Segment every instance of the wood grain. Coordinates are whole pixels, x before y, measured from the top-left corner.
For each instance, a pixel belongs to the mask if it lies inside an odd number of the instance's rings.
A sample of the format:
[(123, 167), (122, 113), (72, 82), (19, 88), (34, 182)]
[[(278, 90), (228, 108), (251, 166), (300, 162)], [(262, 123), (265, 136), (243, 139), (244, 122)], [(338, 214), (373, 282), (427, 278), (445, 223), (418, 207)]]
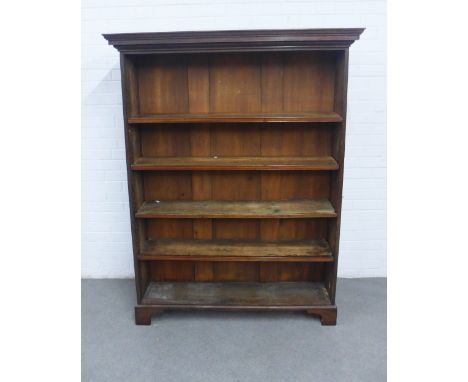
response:
[(200, 123), (232, 122), (241, 123), (264, 122), (283, 122), (281, 123), (294, 122), (304, 123), (311, 122), (342, 122), (343, 118), (338, 114), (334, 112), (321, 112), (299, 113), (268, 113), (226, 113), (186, 114), (178, 114), (134, 115), (128, 118), (128, 123), (133, 124), (177, 123)]
[(227, 240), (167, 240), (148, 240), (143, 247), (139, 260), (162, 260), (166, 259), (175, 260), (225, 261), (272, 261), (321, 262), (328, 262), (333, 261), (328, 243), (324, 240), (279, 241)]
[(337, 217), (333, 207), (328, 200), (310, 200), (288, 201), (221, 201), (211, 200), (209, 201), (146, 201), (138, 210), (136, 214), (136, 218), (252, 218), (256, 219), (261, 218), (330, 218)]
[(139, 107), (140, 113), (145, 114), (170, 113), (185, 113), (189, 111), (188, 107), (187, 86), (187, 66), (185, 60), (179, 56), (169, 56), (159, 57), (145, 56), (138, 61), (139, 73), (138, 79), (139, 99), (140, 100)]
[(264, 283), (229, 282), (215, 283), (211, 282), (185, 283), (153, 282), (149, 285), (141, 304), (155, 305), (199, 305), (263, 306), (326, 306), (331, 304), (326, 290), (322, 283), (294, 282)]
[(307, 170), (311, 171), (316, 170), (320, 170), (329, 171), (338, 169), (338, 164), (332, 156), (321, 157), (216, 157), (159, 157), (161, 158), (145, 157), (139, 158), (130, 166), (134, 170), (265, 170)]

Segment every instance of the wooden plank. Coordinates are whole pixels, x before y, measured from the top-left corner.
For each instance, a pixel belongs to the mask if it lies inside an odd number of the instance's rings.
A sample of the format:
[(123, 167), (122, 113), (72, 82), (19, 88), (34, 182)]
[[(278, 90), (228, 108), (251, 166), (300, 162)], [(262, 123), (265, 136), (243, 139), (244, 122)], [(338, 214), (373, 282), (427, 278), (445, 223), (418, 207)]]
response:
[[(333, 134), (336, 129), (331, 129), (329, 125), (320, 123), (292, 124), (286, 125), (281, 123), (277, 124), (272, 123), (265, 128), (261, 128), (262, 124), (259, 124), (261, 133), (261, 156), (268, 157), (318, 157), (331, 156), (332, 150), (332, 142)], [(145, 156), (157, 156), (155, 155), (142, 155)], [(142, 132), (148, 129), (140, 129)], [(181, 155), (171, 155), (174, 156), (183, 156)]]
[(193, 224), (196, 220), (186, 219), (147, 219), (143, 220), (146, 224), (146, 234), (147, 238), (181, 239), (193, 239), (194, 235), (193, 233), (194, 229)]
[[(191, 149), (190, 131), (191, 133), (190, 125), (177, 125), (176, 128), (168, 129), (158, 125), (157, 127), (145, 129), (133, 128), (141, 134), (141, 157), (181, 157), (192, 156)], [(331, 150), (328, 153), (330, 156)]]
[[(198, 56), (196, 55), (191, 57), (188, 68), (188, 81), (189, 109), (190, 113), (208, 113), (210, 110), (209, 93), (209, 61), (208, 56)], [(198, 125), (194, 127), (190, 127), (190, 138), (191, 156), (211, 156), (211, 125)], [(212, 197), (210, 174), (192, 171), (192, 192), (193, 200), (208, 200)], [(198, 239), (211, 239), (213, 232), (213, 225), (211, 219), (197, 219), (193, 221), (193, 238)], [(214, 267), (212, 262), (205, 261), (194, 263), (194, 281), (213, 281), (214, 275)], [(174, 126), (168, 130), (174, 130)], [(167, 130), (163, 126), (162, 130)]]
[(139, 94), (139, 109), (141, 113), (146, 114), (185, 113), (189, 112), (188, 104), (187, 81), (187, 65), (184, 59), (180, 56), (173, 56), (172, 55), (159, 57), (149, 56), (139, 59), (138, 86)]
[(263, 55), (261, 58), (261, 78), (262, 112), (270, 113), (268, 112), (276, 113), (284, 111), (283, 102), (283, 57), (281, 53), (272, 53), (267, 55)]
[(192, 194), (192, 177), (190, 172), (138, 172), (144, 175), (144, 200), (163, 200), (168, 199), (191, 200), (193, 199)]
[(307, 112), (312, 111), (329, 112), (333, 111), (334, 97), (333, 98), (334, 82), (334, 54), (326, 52), (316, 53), (293, 52), (284, 56), (283, 93), (283, 102), (284, 112)]
[(276, 172), (269, 171), (260, 173), (261, 178), (262, 190), (260, 199), (266, 201), (285, 200), (328, 199), (330, 186), (330, 173), (321, 171), (317, 172), (286, 171)]
[(139, 262), (142, 264), (148, 264), (149, 268), (150, 276), (152, 281), (159, 281), (164, 282), (168, 281), (185, 282), (194, 282), (194, 275), (195, 263), (188, 261), (154, 261), (152, 262)]
[(143, 248), (138, 260), (190, 260), (213, 261), (281, 261), (328, 262), (333, 261), (330, 248), (325, 240), (278, 241), (238, 240), (182, 240), (161, 239), (157, 240), (147, 240)]
[(327, 223), (329, 219), (264, 219), (260, 221), (261, 226), (259, 239), (266, 241), (277, 241), (300, 240), (308, 240), (318, 238), (323, 238), (327, 237)]
[(259, 281), (258, 278), (258, 262), (249, 262), (227, 261), (216, 261), (212, 262), (214, 266), (214, 277), (213, 281), (220, 281), (255, 282)]
[(328, 200), (323, 199), (321, 200), (272, 201), (221, 201), (217, 200), (211, 201), (147, 201), (137, 210), (136, 218), (321, 218), (332, 218), (337, 216), (331, 204)]
[(252, 122), (340, 122), (344, 119), (340, 115), (334, 112), (312, 112), (310, 113), (286, 113), (280, 114), (268, 113), (210, 113), (188, 114), (169, 114), (135, 115), (128, 118), (128, 123), (133, 124), (173, 123), (195, 123), (202, 122), (206, 123), (223, 122), (237, 122), (241, 123)]
[(338, 164), (332, 156), (316, 157), (216, 157), (142, 157), (137, 159), (130, 167), (134, 170), (323, 170), (325, 171), (338, 169)]
[(142, 305), (187, 305), (210, 306), (253, 306), (257, 307), (268, 306), (325, 306), (330, 305), (328, 294), (322, 283), (302, 282), (277, 282), (273, 283), (247, 282), (161, 282), (151, 282), (147, 289), (142, 301)]
[(190, 113), (206, 113), (210, 111), (209, 96), (209, 63), (208, 56), (204, 55), (194, 55), (188, 60), (187, 73), (188, 80), (187, 84), (188, 88), (189, 110)]
[(261, 124), (249, 124), (248, 126), (234, 123), (231, 123), (226, 126), (213, 125), (211, 133), (211, 156), (226, 157), (257, 157), (261, 156), (261, 133), (260, 135)]
[(209, 82), (210, 102), (210, 110), (218, 113), (257, 112), (261, 112), (261, 104), (260, 69), (257, 56), (246, 54), (230, 54), (226, 55), (215, 55), (210, 58), (210, 78)]

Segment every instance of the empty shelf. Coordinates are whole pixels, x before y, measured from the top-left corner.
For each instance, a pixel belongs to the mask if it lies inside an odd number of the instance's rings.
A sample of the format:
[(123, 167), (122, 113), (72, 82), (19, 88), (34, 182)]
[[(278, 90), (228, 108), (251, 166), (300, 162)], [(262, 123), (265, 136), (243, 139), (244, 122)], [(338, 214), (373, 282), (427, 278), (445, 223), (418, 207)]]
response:
[(343, 122), (343, 117), (334, 112), (312, 112), (310, 113), (284, 113), (280, 114), (264, 113), (216, 113), (194, 114), (170, 114), (148, 115), (133, 116), (128, 118), (128, 123), (133, 124), (170, 123), (181, 123), (202, 122), (206, 123), (215, 122), (234, 122), (238, 123), (247, 122)]
[(277, 307), (304, 308), (318, 306), (331, 306), (330, 300), (326, 289), (322, 283), (302, 282), (268, 282), (264, 283), (254, 282), (150, 282), (142, 300), (142, 305), (192, 306), (196, 305), (203, 308), (212, 307), (260, 308)]
[(322, 157), (158, 157), (160, 158), (144, 157), (139, 158), (130, 166), (134, 170), (338, 170), (338, 165), (335, 159), (329, 155)]
[(212, 240), (172, 239), (159, 239), (157, 240), (148, 240), (143, 247), (139, 260), (175, 260), (228, 261), (284, 261), (307, 262), (330, 262), (334, 260), (328, 243), (324, 240), (268, 241), (238, 240), (222, 240), (218, 239)]
[(320, 200), (271, 201), (145, 201), (136, 213), (136, 218), (332, 218), (337, 216), (332, 205), (327, 199)]

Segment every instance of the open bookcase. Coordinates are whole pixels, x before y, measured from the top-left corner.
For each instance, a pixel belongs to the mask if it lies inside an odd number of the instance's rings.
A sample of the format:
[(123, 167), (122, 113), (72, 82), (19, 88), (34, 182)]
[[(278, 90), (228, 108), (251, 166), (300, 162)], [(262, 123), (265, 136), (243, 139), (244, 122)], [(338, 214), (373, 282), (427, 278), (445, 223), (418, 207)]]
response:
[(348, 48), (362, 33), (362, 29), (306, 30), (278, 30), (113, 34), (103, 36), (120, 51), (130, 205), (137, 297), (136, 324), (150, 324), (152, 315), (170, 309), (279, 310), (302, 310), (321, 317), (322, 324), (336, 324), (335, 296), (339, 243), (345, 138)]

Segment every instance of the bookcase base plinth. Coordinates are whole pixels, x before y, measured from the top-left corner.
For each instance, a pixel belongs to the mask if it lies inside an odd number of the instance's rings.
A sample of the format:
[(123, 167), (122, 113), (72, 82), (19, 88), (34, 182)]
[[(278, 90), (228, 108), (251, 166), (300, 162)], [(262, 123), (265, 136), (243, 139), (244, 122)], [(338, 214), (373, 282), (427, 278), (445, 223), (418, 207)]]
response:
[(255, 283), (224, 282), (192, 283), (151, 282), (148, 287), (140, 305), (136, 306), (135, 311), (136, 323), (140, 325), (150, 325), (152, 316), (160, 313), (165, 310), (211, 310), (234, 311), (304, 311), (308, 314), (320, 317), (322, 325), (335, 325), (337, 309), (331, 302), (325, 288), (322, 283), (299, 282)]
[(337, 315), (337, 307), (334, 305), (327, 306), (307, 307), (277, 306), (274, 307), (270, 306), (258, 306), (254, 307), (248, 306), (200, 306), (186, 305), (176, 306), (154, 305), (149, 306), (147, 305), (139, 305), (135, 307), (135, 321), (136, 325), (151, 325), (152, 317), (162, 314), (166, 310), (192, 310), (243, 311), (272, 311), (276, 312), (283, 311), (304, 311), (308, 314), (320, 318), (322, 326), (332, 326), (336, 325)]

